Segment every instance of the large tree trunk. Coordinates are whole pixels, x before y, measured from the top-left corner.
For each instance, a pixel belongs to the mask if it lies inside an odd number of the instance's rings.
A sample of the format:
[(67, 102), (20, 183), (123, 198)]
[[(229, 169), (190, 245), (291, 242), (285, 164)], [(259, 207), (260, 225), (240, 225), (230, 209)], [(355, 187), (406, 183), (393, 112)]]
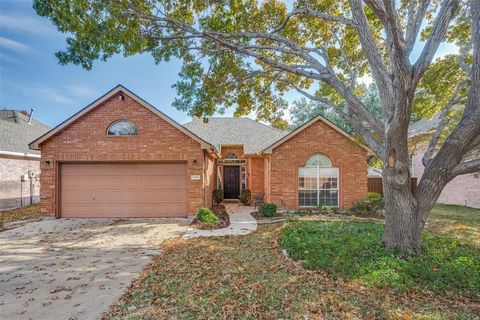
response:
[(421, 220), (421, 215), (419, 215), (417, 203), (411, 191), (409, 172), (403, 174), (394, 172), (394, 170), (385, 169), (383, 175), (383, 187), (385, 203), (385, 223), (384, 240), (386, 248), (391, 249), (395, 248), (402, 252), (411, 251), (415, 253), (419, 252), (421, 248), (421, 232), (424, 224)]

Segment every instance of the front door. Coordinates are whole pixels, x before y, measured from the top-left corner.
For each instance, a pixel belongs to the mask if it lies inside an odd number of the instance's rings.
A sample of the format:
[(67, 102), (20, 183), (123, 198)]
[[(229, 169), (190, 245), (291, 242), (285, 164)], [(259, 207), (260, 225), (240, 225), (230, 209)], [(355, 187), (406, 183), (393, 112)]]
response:
[(239, 166), (225, 166), (224, 169), (224, 195), (225, 199), (238, 199), (239, 197), (240, 181), (239, 175), (240, 177), (240, 170)]

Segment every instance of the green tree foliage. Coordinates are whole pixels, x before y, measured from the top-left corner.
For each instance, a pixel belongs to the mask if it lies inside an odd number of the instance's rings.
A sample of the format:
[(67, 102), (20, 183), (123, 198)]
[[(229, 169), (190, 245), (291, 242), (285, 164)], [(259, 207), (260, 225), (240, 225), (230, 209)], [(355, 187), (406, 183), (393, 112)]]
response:
[[(298, 127), (305, 123), (316, 116), (321, 115), (348, 133), (353, 135), (354, 131), (350, 123), (343, 118), (333, 109), (324, 103), (306, 99), (305, 97), (294, 101), (290, 109), (291, 127), (293, 129)], [(369, 110), (378, 119), (382, 119), (382, 114), (378, 91), (373, 84), (367, 88), (365, 95), (361, 98)], [(347, 109), (345, 103), (341, 103), (340, 107), (347, 113)]]

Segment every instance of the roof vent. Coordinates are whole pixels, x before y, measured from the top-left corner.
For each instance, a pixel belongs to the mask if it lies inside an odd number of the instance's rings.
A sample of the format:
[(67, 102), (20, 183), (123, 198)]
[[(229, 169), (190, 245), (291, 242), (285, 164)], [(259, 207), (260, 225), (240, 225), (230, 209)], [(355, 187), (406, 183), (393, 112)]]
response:
[(34, 110), (32, 107), (31, 110), (28, 116), (28, 124), (31, 124), (32, 115)]

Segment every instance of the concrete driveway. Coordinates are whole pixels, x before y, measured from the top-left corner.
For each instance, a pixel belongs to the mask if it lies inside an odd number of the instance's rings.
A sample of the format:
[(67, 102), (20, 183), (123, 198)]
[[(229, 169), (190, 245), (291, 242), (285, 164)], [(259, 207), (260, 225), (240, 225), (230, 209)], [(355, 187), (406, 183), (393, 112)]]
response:
[(166, 239), (177, 236), (182, 236), (187, 229), (190, 221), (186, 219), (99, 219), (52, 219), (29, 223), (23, 226), (0, 233), (0, 315), (1, 320), (14, 319), (97, 319), (113, 303), (117, 301), (125, 290), (143, 267), (150, 262), (152, 256), (160, 253), (159, 245)]

